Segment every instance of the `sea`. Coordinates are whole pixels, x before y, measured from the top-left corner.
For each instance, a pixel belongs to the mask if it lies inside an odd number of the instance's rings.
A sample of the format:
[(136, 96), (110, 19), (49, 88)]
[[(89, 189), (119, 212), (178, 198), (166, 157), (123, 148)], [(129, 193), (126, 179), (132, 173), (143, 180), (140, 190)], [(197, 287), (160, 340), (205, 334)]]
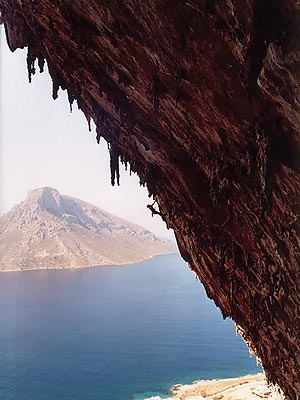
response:
[(223, 320), (221, 314), (212, 301), (207, 298), (203, 287), (177, 253), (159, 256), (136, 264), (71, 270), (47, 270), (0, 273), (0, 400), (140, 400), (152, 396), (169, 397), (171, 385), (179, 383), (191, 383), (196, 380), (232, 377), (261, 372), (261, 368), (256, 365), (256, 359), (250, 357), (248, 349), (241, 337), (237, 336), (233, 322), (229, 319)]

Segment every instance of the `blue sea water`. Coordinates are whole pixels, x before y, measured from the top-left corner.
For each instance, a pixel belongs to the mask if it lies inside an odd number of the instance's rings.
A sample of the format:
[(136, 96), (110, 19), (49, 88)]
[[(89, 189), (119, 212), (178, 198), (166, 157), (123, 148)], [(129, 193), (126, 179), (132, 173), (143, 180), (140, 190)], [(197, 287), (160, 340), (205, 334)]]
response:
[(151, 395), (167, 396), (172, 385), (176, 383), (190, 383), (195, 380), (238, 376), (262, 371), (249, 356), (248, 349), (240, 337), (236, 337), (234, 325), (230, 320), (223, 320), (219, 311), (206, 297), (204, 289), (177, 254), (160, 256), (134, 265), (114, 267), (101, 267), (78, 270), (52, 270), (0, 273), (0, 400), (118, 400), (141, 399)]

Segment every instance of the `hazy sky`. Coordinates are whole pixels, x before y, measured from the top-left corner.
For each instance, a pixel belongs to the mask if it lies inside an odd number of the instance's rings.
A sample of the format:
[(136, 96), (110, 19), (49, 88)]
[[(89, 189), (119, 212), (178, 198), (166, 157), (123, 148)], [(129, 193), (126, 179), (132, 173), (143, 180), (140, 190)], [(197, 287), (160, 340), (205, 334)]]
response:
[(24, 199), (29, 191), (38, 187), (49, 186), (56, 188), (62, 193), (79, 198), (141, 225), (149, 229), (159, 236), (172, 237), (171, 231), (167, 231), (164, 224), (157, 215), (152, 217), (150, 211), (145, 206), (151, 202), (147, 195), (147, 189), (139, 187), (139, 181), (136, 175), (130, 177), (128, 172), (121, 170), (121, 187), (111, 187), (110, 182), (109, 160), (106, 142), (102, 139), (100, 145), (96, 144), (94, 127), (90, 133), (84, 115), (73, 104), (73, 112), (70, 114), (66, 93), (60, 90), (58, 99), (54, 101), (52, 97), (52, 85), (48, 72), (34, 74), (31, 85), (28, 83), (26, 63), (27, 50), (17, 50), (12, 54), (8, 48), (2, 26), (1, 28), (0, 90), (0, 214), (6, 212), (14, 205)]

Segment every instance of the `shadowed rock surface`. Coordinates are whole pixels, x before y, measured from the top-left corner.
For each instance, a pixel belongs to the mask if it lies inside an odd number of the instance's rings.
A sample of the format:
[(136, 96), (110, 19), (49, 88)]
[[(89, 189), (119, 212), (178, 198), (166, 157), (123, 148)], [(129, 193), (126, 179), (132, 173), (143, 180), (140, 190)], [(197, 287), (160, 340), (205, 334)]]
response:
[(148, 230), (117, 217), (81, 200), (60, 194), (56, 189), (46, 187), (31, 191), (26, 199), (0, 218), (0, 270), (12, 270), (72, 268), (88, 267), (98, 265), (112, 265), (133, 263), (160, 254), (176, 252), (176, 245), (170, 241), (158, 238)]
[(93, 119), (97, 127), (97, 141), (102, 135), (110, 144), (112, 183), (119, 182), (118, 161), (127, 162), (154, 196), (161, 215), (169, 227), (174, 229), (181, 254), (203, 283), (208, 294), (221, 309), (224, 317), (231, 316), (238, 325), (245, 339), (261, 360), (269, 380), (280, 385), (289, 399), (297, 399), (300, 393), (299, 342), (299, 179), (300, 158), (299, 111), (299, 30), (300, 23), (298, 2), (290, 0), (219, 0), (190, 0), (186, 1), (152, 0), (101, 1), (91, 0), (0, 0), (0, 8), (10, 49), (28, 46), (27, 60), (29, 81), (37, 66), (42, 70), (45, 58), (53, 81), (53, 98), (57, 97), (59, 88), (67, 89), (71, 104), (75, 98), (88, 119)]

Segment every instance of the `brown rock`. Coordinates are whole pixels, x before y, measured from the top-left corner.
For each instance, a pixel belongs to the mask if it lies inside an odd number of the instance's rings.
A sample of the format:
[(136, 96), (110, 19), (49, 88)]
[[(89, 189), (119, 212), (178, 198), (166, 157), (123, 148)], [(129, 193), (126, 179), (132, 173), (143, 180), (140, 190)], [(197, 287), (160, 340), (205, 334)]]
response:
[(110, 143), (112, 183), (118, 182), (118, 160), (128, 163), (155, 197), (162, 217), (175, 232), (181, 254), (204, 284), (208, 294), (221, 309), (224, 317), (231, 316), (240, 327), (244, 337), (262, 361), (268, 380), (279, 384), (290, 399), (297, 399), (300, 393), (299, 340), (299, 172), (300, 165), (299, 108), (299, 6), (295, 0), (234, 0), (191, 0), (178, 2), (165, 0), (121, 1), (71, 0), (0, 0), (0, 8), (11, 50), (28, 45), (28, 61), (29, 79), (35, 70), (34, 62), (37, 58), (41, 69), (46, 58), (53, 81), (53, 95), (54, 99), (60, 87), (68, 90), (70, 102), (76, 99), (88, 120), (93, 119), (97, 126), (97, 140), (102, 136)]

